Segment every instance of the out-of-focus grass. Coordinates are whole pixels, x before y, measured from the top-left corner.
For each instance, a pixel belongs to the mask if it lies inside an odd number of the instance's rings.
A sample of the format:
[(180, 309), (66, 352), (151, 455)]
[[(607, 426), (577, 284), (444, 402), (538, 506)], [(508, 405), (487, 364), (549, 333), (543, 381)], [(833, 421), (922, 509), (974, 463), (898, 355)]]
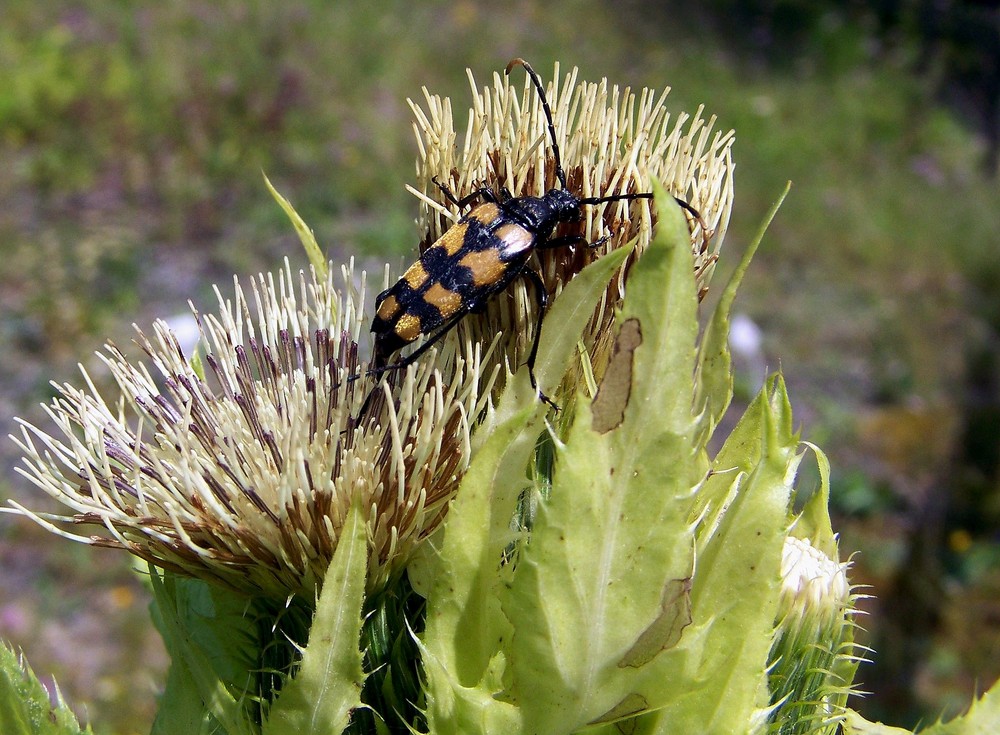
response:
[[(951, 459), (961, 453), (963, 410), (974, 355), (987, 351), (1000, 319), (995, 295), (998, 188), (979, 174), (980, 145), (955, 114), (936, 105), (926, 85), (906, 72), (906, 51), (872, 58), (862, 35), (842, 28), (817, 39), (814, 50), (777, 67), (750, 64), (681, 12), (584, 0), (488, 5), (463, 0), (425, 3), (218, 2), (128, 3), (7, 0), (0, 37), (0, 329), (0, 434), (8, 433), (12, 414), (43, 420), (33, 404), (47, 396), (46, 380), (75, 380), (73, 366), (108, 336), (127, 344), (130, 326), (179, 311), (188, 298), (209, 307), (209, 284), (273, 267), (283, 255), (305, 264), (290, 228), (260, 181), (264, 169), (337, 258), (355, 255), (397, 259), (414, 252), (416, 203), (402, 188), (412, 177), (413, 139), (406, 97), (421, 99), (421, 85), (451, 97), (462, 120), (467, 99), (466, 66), (484, 83), (513, 56), (525, 56), (547, 78), (554, 60), (624, 86), (674, 87), (668, 106), (677, 113), (703, 104), (737, 132), (737, 204), (727, 248), (741, 248), (787, 178), (795, 184), (755, 264), (740, 304), (763, 328), (768, 366), (783, 368), (808, 438), (818, 439), (833, 456), (846, 551), (863, 548), (860, 575), (877, 583), (899, 566), (910, 511), (935, 494), (958, 491)], [(66, 623), (46, 602), (64, 595), (47, 586), (67, 576), (39, 570), (42, 592), (4, 566), (4, 608), (27, 605), (40, 621), (26, 633), (0, 621), (0, 632), (22, 645), (38, 671), (68, 671), (41, 641)], [(918, 696), (922, 709), (905, 716), (935, 715), (958, 687), (997, 676), (989, 659), (975, 659), (975, 670), (940, 663), (966, 660), (962, 638), (941, 634)], [(116, 731), (144, 730), (152, 700), (129, 691), (136, 706), (132, 716), (72, 676), (63, 691)], [(974, 544), (951, 552), (953, 579), (989, 588), (988, 574), (966, 572), (992, 543), (979, 532)], [(4, 519), (0, 540), (5, 547), (63, 548)], [(961, 629), (961, 612), (942, 598), (944, 631)], [(49, 565), (74, 568), (73, 556), (93, 551), (68, 549), (49, 558)], [(108, 642), (145, 630), (138, 621), (108, 630)], [(79, 607), (101, 620), (101, 606), (71, 595)], [(998, 640), (996, 625), (982, 628), (980, 639)], [(10, 445), (0, 455), (8, 468), (14, 458)], [(880, 537), (885, 529), (899, 529), (889, 544)], [(119, 675), (128, 678), (135, 666), (120, 663)], [(722, 271), (736, 259), (724, 253)]]

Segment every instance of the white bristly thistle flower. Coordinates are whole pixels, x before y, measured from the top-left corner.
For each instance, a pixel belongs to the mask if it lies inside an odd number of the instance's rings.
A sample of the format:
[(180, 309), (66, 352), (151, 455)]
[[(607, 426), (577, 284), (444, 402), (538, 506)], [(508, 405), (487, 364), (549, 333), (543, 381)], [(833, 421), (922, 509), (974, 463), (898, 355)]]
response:
[(807, 539), (788, 536), (785, 541), (782, 555), (779, 618), (770, 657), (771, 710), (768, 732), (789, 735), (796, 733), (839, 733), (854, 670), (861, 659), (856, 654), (863, 649), (854, 642), (856, 600), (861, 596), (853, 590), (848, 578), (849, 562), (842, 563), (829, 557)]
[[(715, 131), (715, 117), (705, 118), (701, 107), (693, 116), (682, 113), (672, 119), (666, 108), (667, 93), (644, 89), (638, 94), (609, 84), (606, 78), (597, 83), (579, 81), (576, 67), (562, 79), (557, 63), (547, 92), (569, 190), (582, 197), (649, 192), (653, 178), (700, 213), (701, 221), (691, 218), (691, 242), (700, 293), (705, 294), (726, 232), (733, 200), (732, 132)], [(513, 83), (508, 76), (495, 72), (492, 85), (481, 90), (469, 71), (473, 100), (460, 150), (450, 101), (424, 91), (425, 108), (410, 101), (416, 120), (414, 127), (418, 142), (417, 187), (408, 187), (421, 201), (419, 227), (426, 249), (465, 213), (446, 200), (434, 180), (444, 183), (459, 199), (486, 185), (496, 191), (505, 189), (513, 196), (540, 196), (557, 185), (554, 159), (540, 99), (525, 74), (523, 83)], [(636, 258), (648, 247), (657, 216), (651, 199), (584, 206), (582, 222), (562, 225), (554, 235), (583, 235), (590, 243), (610, 234), (608, 242), (595, 249), (580, 247), (538, 251), (542, 279), (553, 298), (573, 275), (594, 259), (637, 238)], [(530, 349), (535, 317), (535, 299), (520, 281), (510, 292), (492, 300), (485, 314), (464, 319), (455, 331), (461, 344), (482, 342), (502, 332), (508, 367), (519, 367)], [(609, 285), (607, 296), (584, 332), (583, 341), (598, 379), (610, 350), (612, 318), (624, 295), (631, 258)], [(569, 391), (560, 391), (563, 399), (575, 394), (579, 374), (572, 370), (567, 380)]]
[[(198, 315), (206, 368), (183, 353), (165, 321), (155, 323), (151, 337), (139, 333), (139, 342), (155, 368), (156, 377), (110, 343), (101, 358), (118, 385), (120, 397), (107, 402), (84, 370), (85, 389), (62, 384), (47, 411), (57, 428), (50, 434), (23, 421), (20, 437), (13, 437), (25, 454), (21, 474), (74, 512), (63, 516), (42, 515), (15, 504), (15, 509), (60, 535), (90, 544), (122, 548), (158, 566), (249, 592), (283, 598), (293, 594), (312, 595), (334, 552), (342, 524), (355, 498), (367, 512), (370, 550), (368, 588), (378, 589), (401, 567), (416, 544), (437, 526), (470, 459), (470, 423), (485, 405), (480, 386), (489, 387), (490, 377), (481, 375), (480, 353), (422, 361), (394, 379), (398, 400), (379, 423), (354, 428), (352, 419), (371, 384), (345, 379), (358, 371), (357, 340), (367, 322), (363, 315), (364, 275), (359, 293), (354, 287), (353, 264), (342, 269), (343, 288), (335, 289), (332, 275), (294, 274), (287, 262), (283, 271), (253, 280), (251, 300), (237, 281), (232, 300), (218, 292), (219, 314)], [(78, 535), (65, 530), (64, 524), (103, 527), (104, 535)]]

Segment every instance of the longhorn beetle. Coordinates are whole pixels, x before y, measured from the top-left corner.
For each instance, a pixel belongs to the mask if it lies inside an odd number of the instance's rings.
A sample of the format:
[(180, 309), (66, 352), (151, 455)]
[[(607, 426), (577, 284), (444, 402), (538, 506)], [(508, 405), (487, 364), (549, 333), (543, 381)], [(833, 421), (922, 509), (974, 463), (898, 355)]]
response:
[[(481, 309), (492, 296), (504, 290), (519, 276), (533, 284), (539, 314), (527, 363), (531, 385), (546, 404), (558, 408), (538, 387), (534, 369), (542, 323), (549, 296), (539, 273), (528, 264), (533, 251), (580, 244), (595, 246), (607, 241), (607, 237), (589, 244), (582, 235), (552, 236), (557, 224), (581, 220), (581, 207), (606, 202), (653, 198), (651, 193), (624, 194), (601, 197), (578, 197), (568, 190), (550, 108), (539, 76), (525, 60), (516, 57), (505, 68), (507, 76), (516, 65), (523, 66), (539, 96), (547, 124), (559, 188), (553, 188), (540, 197), (514, 197), (504, 190), (499, 194), (483, 186), (460, 200), (443, 184), (433, 179), (448, 200), (461, 210), (479, 198), (483, 200), (433, 243), (396, 283), (376, 297), (376, 312), (371, 327), (374, 337), (374, 355), (368, 375), (376, 376), (385, 372), (405, 368), (425, 353), (467, 314)], [(389, 365), (389, 357), (423, 335), (427, 339), (410, 354)], [(375, 392), (374, 388), (365, 400), (355, 421), (361, 420)], [(699, 219), (701, 215), (679, 198), (680, 204)]]

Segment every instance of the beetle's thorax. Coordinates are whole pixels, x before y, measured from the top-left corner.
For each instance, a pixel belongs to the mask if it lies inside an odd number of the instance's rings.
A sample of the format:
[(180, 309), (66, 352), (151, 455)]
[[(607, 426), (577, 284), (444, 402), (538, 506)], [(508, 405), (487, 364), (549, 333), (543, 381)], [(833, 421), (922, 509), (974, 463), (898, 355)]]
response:
[(547, 238), (558, 223), (578, 220), (580, 216), (580, 206), (579, 199), (569, 191), (562, 189), (551, 189), (541, 197), (528, 196), (515, 198), (507, 201), (502, 206), (505, 215), (541, 238)]

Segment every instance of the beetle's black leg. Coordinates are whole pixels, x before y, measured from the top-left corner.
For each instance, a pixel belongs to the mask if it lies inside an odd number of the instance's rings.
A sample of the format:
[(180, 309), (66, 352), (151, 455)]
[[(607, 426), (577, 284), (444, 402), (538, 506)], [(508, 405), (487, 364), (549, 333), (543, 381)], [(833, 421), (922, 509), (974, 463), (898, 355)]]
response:
[(427, 339), (416, 349), (412, 353), (392, 364), (381, 366), (369, 370), (365, 373), (370, 376), (376, 376), (388, 371), (392, 371), (404, 369), (422, 356), (444, 336), (468, 312), (464, 311), (453, 316), (443, 323), (433, 335)]
[(369, 391), (360, 409), (357, 414), (352, 420), (353, 427), (359, 424), (366, 413), (377, 391), (379, 390), (380, 384), (375, 384)]
[[(579, 199), (580, 205), (589, 205), (617, 201), (628, 201), (638, 199), (653, 199), (653, 193), (638, 193), (636, 194), (626, 194), (601, 197), (585, 197)], [(675, 201), (684, 209), (686, 210), (702, 225), (703, 229), (707, 229), (700, 212), (687, 202), (679, 197), (674, 196)]]
[(493, 202), (497, 199), (490, 188), (486, 187), (480, 187), (462, 199), (458, 199), (448, 186), (442, 183), (434, 176), (432, 181), (442, 192), (451, 203), (460, 209), (463, 209), (478, 198), (482, 198), (489, 202)]
[(456, 197), (449, 187), (439, 181), (436, 175), (432, 177), (432, 181), (452, 204), (459, 208), (463, 208), (462, 204)]
[(531, 350), (526, 363), (532, 388), (536, 391), (541, 400), (557, 411), (559, 407), (539, 389), (534, 372), (534, 367), (539, 344), (542, 324), (548, 302), (548, 292), (539, 274), (530, 268), (524, 268), (520, 273), (531, 282), (536, 293), (536, 299), (538, 310), (538, 316)]
[[(353, 381), (364, 375), (375, 377), (387, 372), (404, 369), (418, 359), (440, 340), (466, 314), (464, 312), (454, 316), (444, 323), (437, 331), (415, 350), (410, 354), (394, 363), (386, 365), (379, 365), (365, 372), (348, 377), (348, 381)], [(368, 409), (375, 394), (380, 389), (378, 384), (371, 389), (354, 420), (355, 426), (359, 423)]]
[[(653, 193), (636, 193), (638, 194), (617, 195), (602, 197), (591, 197), (581, 198), (579, 201), (581, 205), (590, 205), (607, 202), (640, 199), (653, 199)], [(699, 211), (686, 201), (677, 196), (673, 196), (678, 205), (688, 212), (701, 226), (703, 231), (703, 253), (707, 248), (711, 232)]]
[(702, 227), (703, 235), (703, 245), (702, 252), (707, 251), (709, 242), (710, 230), (698, 210), (691, 206), (688, 202), (675, 196), (674, 199), (682, 208), (689, 212)]
[(578, 235), (569, 235), (552, 238), (542, 243), (536, 244), (536, 249), (550, 249), (560, 247), (584, 244), (588, 244), (585, 237)]
[(707, 229), (698, 210), (696, 209), (684, 200), (678, 197), (674, 196), (675, 201), (684, 209), (690, 213), (703, 227), (703, 229)]
[(536, 245), (536, 249), (549, 249), (559, 247), (578, 245), (584, 245), (589, 248), (594, 248), (604, 244), (610, 239), (610, 235), (601, 238), (593, 242), (588, 242), (583, 236), (575, 235), (568, 235), (550, 239), (544, 243)]

